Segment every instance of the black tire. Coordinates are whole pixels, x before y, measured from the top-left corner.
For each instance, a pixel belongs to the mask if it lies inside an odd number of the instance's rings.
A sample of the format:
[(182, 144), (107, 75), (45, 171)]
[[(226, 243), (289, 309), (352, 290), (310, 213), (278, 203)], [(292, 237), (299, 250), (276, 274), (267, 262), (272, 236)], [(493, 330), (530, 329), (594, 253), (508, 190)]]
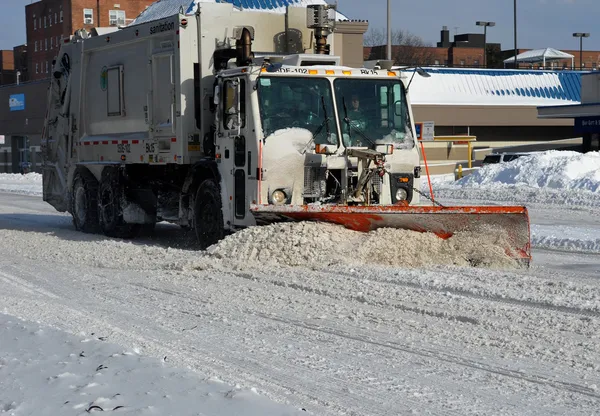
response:
[(98, 215), (100, 228), (105, 235), (109, 237), (120, 238), (133, 238), (138, 234), (141, 228), (141, 224), (128, 224), (123, 220), (123, 216), (121, 198), (123, 194), (123, 181), (120, 180), (120, 175), (118, 169), (106, 168), (102, 171), (102, 176), (98, 190), (97, 203), (98, 201)]
[(98, 188), (98, 183), (91, 173), (86, 170), (78, 169), (74, 177), (71, 199), (71, 204), (70, 211), (73, 218), (73, 224), (77, 230), (87, 233), (99, 233), (98, 206), (97, 200)]
[(216, 243), (224, 237), (224, 228), (221, 198), (219, 188), (213, 180), (204, 180), (199, 186), (196, 192), (194, 202), (194, 229), (197, 241), (201, 249), (203, 250)]

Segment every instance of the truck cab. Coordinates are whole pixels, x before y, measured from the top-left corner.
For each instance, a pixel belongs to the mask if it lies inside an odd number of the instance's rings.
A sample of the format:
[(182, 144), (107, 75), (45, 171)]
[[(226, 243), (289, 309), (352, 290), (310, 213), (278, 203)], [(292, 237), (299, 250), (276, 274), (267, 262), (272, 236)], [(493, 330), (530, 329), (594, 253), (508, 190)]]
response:
[[(322, 57), (315, 55), (311, 58), (294, 56), (272, 62), (267, 56), (260, 64), (224, 71), (218, 75), (214, 93), (216, 127), (214, 135), (214, 155), (223, 177), (222, 190), (226, 204), (223, 212), (232, 227), (256, 224), (257, 211), (252, 213), (252, 207), (262, 206), (345, 205), (389, 205), (396, 204), (415, 205), (419, 203), (419, 195), (413, 190), (419, 186), (419, 155), (410, 106), (402, 76), (397, 71), (345, 67), (340, 65), (311, 65), (311, 60), (318, 62)], [(301, 59), (305, 66), (296, 65)]]

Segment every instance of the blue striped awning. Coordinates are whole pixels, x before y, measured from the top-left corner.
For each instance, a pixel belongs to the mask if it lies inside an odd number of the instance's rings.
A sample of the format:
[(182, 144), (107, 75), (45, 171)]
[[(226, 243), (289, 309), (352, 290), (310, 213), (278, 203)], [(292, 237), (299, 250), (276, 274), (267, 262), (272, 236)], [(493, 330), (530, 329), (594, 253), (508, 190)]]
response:
[[(474, 105), (478, 104), (515, 105), (559, 105), (580, 103), (581, 96), (581, 71), (551, 71), (545, 70), (485, 69), (449, 68), (430, 67), (424, 69), (431, 74), (430, 78), (415, 76), (410, 88), (413, 104), (455, 104)], [(411, 73), (414, 69), (407, 69)]]

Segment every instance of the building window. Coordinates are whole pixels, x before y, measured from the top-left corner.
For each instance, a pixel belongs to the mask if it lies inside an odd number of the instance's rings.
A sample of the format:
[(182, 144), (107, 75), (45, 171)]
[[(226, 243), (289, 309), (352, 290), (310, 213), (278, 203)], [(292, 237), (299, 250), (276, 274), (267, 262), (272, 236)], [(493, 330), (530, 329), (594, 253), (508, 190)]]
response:
[(35, 45), (34, 47), (34, 51), (37, 52), (38, 50), (38, 44), (37, 39), (34, 44)]
[(460, 60), (460, 65), (463, 66), (465, 65), (465, 61), (464, 60)]
[(60, 22), (63, 22), (63, 12), (61, 9), (60, 14)]
[(37, 62), (35, 65), (36, 70), (36, 74), (40, 73), (39, 72), (39, 65)]
[(121, 10), (110, 10), (109, 13), (109, 25), (125, 25), (125, 21), (126, 17), (125, 11)]
[(43, 18), (39, 17), (39, 25), (38, 25), (41, 30), (42, 27), (42, 19)]
[(474, 66), (479, 66), (479, 60), (474, 60)]
[(43, 19), (44, 23), (44, 28), (48, 27), (47, 26), (46, 16), (45, 15)]
[(84, 24), (93, 24), (93, 9), (85, 9), (83, 10), (84, 18)]
[(58, 22), (58, 16), (56, 12), (54, 15), (54, 21), (56, 25)]
[(51, 13), (48, 17), (48, 23), (51, 28), (52, 25), (52, 18)]
[(45, 42), (45, 50), (48, 50), (48, 40), (46, 37)]
[(37, 20), (35, 15), (33, 15), (33, 29), (36, 30), (37, 30)]
[(49, 63), (50, 62), (46, 61), (46, 71), (44, 72), (48, 73), (49, 71)]
[(435, 60), (434, 63), (436, 66), (439, 65), (440, 65), (440, 61), (439, 60)]
[(51, 40), (50, 45), (50, 49), (53, 49), (54, 43), (54, 37), (53, 37), (49, 40)]

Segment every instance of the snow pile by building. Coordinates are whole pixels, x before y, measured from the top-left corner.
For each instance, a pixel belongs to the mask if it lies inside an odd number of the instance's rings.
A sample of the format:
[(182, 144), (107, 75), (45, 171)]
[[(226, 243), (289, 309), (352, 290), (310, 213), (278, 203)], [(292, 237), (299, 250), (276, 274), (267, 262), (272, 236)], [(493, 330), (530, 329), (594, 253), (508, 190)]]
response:
[[(577, 152), (552, 150), (521, 157), (508, 163), (492, 164), (485, 166), (455, 182), (446, 178), (432, 179), (435, 198), (441, 199), (482, 201), (530, 205), (535, 204), (552, 204), (593, 207), (600, 206), (600, 152), (589, 152), (584, 154)], [(422, 191), (429, 193), (426, 178), (422, 182)]]
[(82, 334), (79, 338), (54, 329), (0, 314), (0, 413), (10, 415), (83, 415), (98, 412), (110, 412), (141, 415), (264, 415), (276, 415), (287, 416), (305, 414), (302, 410), (272, 402), (255, 391), (228, 385), (214, 378), (203, 379), (195, 372), (170, 366), (168, 354), (161, 360), (139, 355), (137, 351), (126, 349), (102, 340), (104, 334)]
[(25, 175), (17, 174), (0, 173), (0, 192), (7, 192), (31, 195), (42, 195), (42, 175), (37, 173), (30, 173)]
[(541, 189), (545, 188), (566, 191), (587, 191), (600, 194), (600, 152), (581, 153), (572, 151), (558, 151), (554, 150), (528, 156), (523, 156), (509, 163), (491, 164), (484, 167), (473, 174), (465, 177), (454, 184), (455, 187), (466, 188), (493, 188), (505, 186), (525, 187)]

